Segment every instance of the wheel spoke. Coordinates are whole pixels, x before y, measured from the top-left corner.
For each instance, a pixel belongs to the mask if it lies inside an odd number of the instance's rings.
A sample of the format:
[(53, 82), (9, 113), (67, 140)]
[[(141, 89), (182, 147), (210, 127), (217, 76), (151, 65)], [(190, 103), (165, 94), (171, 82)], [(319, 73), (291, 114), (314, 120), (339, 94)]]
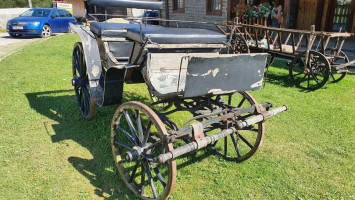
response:
[(252, 150), (253, 147), (242, 135), (238, 133), (239, 138), (245, 143), (248, 145), (246, 146), (249, 146)]
[(318, 85), (319, 83), (319, 81), (317, 77), (312, 73), (311, 74), (313, 78), (317, 83)]
[(134, 176), (135, 175), (139, 165), (139, 163), (137, 160), (133, 170), (132, 169), (132, 173), (129, 180), (130, 184), (133, 180)]
[(166, 185), (166, 182), (162, 175), (161, 174), (157, 166), (152, 162), (150, 162), (150, 164), (152, 167), (159, 180), (165, 189)]
[(150, 172), (148, 164), (143, 161), (143, 165), (146, 173), (148, 177), (148, 179), (150, 183), (151, 188), (154, 196), (154, 198), (155, 198), (159, 197), (157, 195), (156, 189), (152, 176), (151, 172)]
[(143, 140), (143, 136), (144, 138), (143, 134), (143, 130), (142, 125), (141, 118), (140, 114), (138, 110), (136, 110), (136, 119), (138, 131), (138, 136), (140, 137), (138, 137), (140, 142), (144, 141)]
[(123, 131), (123, 133), (133, 144), (137, 144), (136, 143), (131, 135), (125, 130), (121, 124), (118, 124), (117, 126), (122, 133)]
[(149, 121), (147, 125), (147, 127), (145, 131), (144, 132), (144, 138), (142, 144), (143, 145), (145, 145), (147, 142), (150, 134), (152, 122), (153, 121)]
[(235, 139), (233, 134), (230, 135), (233, 143), (238, 157), (241, 157), (237, 144), (236, 140)]
[(128, 111), (124, 110), (126, 111), (123, 112), (129, 126), (133, 137), (137, 144), (139, 144), (140, 143), (136, 133), (136, 131), (134, 127), (133, 123), (129, 114)]
[(332, 72), (331, 74), (330, 74), (333, 80), (334, 82), (335, 80), (335, 78)]
[(145, 172), (143, 164), (143, 161), (141, 164), (141, 196), (145, 195), (144, 194), (145, 188), (144, 184), (145, 178)]
[(157, 141), (151, 145), (147, 147), (145, 147), (145, 149), (146, 151), (152, 149), (161, 144), (162, 144), (161, 140), (160, 140), (158, 141)]
[(239, 103), (237, 107), (240, 108), (242, 106), (246, 99), (244, 96), (243, 98), (240, 103)]
[(114, 143), (123, 147), (128, 148), (126, 149), (131, 149), (134, 147), (132, 146), (117, 140), (114, 140)]

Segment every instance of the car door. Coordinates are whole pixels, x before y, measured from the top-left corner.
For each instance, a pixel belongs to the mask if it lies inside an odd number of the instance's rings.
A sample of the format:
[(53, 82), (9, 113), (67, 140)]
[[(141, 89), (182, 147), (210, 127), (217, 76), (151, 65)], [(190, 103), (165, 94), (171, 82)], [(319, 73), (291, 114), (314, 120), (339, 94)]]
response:
[(67, 32), (68, 30), (68, 25), (66, 24), (70, 23), (66, 21), (68, 21), (66, 15), (68, 14), (66, 13), (67, 11), (62, 9), (58, 9), (59, 14), (61, 19), (61, 23), (60, 32)]
[(64, 17), (62, 22), (64, 29), (65, 32), (68, 32), (69, 30), (69, 23), (71, 22), (75, 22), (75, 20), (72, 16), (72, 15), (69, 11), (65, 10), (64, 9), (65, 15), (65, 17)]
[(59, 12), (57, 10), (53, 10), (50, 16), (50, 20), (49, 18), (48, 22), (52, 30), (52, 32), (61, 32), (61, 25), (62, 21), (60, 17)]

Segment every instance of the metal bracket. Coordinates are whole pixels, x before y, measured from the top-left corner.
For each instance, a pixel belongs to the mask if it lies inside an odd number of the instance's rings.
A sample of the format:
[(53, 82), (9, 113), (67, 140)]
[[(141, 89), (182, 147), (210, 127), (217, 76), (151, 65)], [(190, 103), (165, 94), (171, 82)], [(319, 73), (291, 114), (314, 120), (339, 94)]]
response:
[(204, 130), (202, 123), (198, 122), (196, 122), (190, 125), (192, 128), (192, 139), (195, 141), (200, 140), (198, 139), (204, 138), (204, 134), (203, 130)]

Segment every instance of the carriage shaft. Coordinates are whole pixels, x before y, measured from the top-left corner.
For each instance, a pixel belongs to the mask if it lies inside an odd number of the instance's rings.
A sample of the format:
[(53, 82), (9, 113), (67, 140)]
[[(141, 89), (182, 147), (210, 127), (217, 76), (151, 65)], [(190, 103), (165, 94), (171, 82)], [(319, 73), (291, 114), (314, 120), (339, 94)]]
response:
[(169, 160), (174, 159), (185, 154), (205, 147), (210, 144), (211, 144), (236, 132), (237, 130), (242, 129), (251, 125), (254, 124), (264, 121), (270, 117), (274, 116), (287, 110), (288, 110), (288, 106), (281, 106), (281, 107), (274, 109), (271, 111), (267, 111), (262, 114), (259, 114), (255, 116), (241, 122), (242, 123), (237, 123), (237, 125), (238, 126), (229, 128), (212, 135), (208, 136), (202, 138), (175, 149), (174, 150), (164, 154), (160, 154), (155, 160), (155, 162), (163, 163)]

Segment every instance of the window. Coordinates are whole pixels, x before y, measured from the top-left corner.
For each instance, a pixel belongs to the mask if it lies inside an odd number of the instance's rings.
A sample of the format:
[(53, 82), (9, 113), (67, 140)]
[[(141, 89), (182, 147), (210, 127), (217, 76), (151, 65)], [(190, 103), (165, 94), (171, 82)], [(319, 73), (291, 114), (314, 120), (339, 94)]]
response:
[(66, 16), (67, 17), (72, 17), (72, 15), (69, 11), (65, 10)]
[(185, 12), (185, 0), (173, 0), (173, 11), (176, 12)]
[(53, 11), (51, 16), (54, 17), (52, 18), (59, 17), (60, 16), (57, 10)]
[(66, 14), (64, 10), (58, 10), (60, 17), (66, 17)]
[(206, 14), (211, 15), (222, 15), (222, 0), (207, 0), (207, 5)]

